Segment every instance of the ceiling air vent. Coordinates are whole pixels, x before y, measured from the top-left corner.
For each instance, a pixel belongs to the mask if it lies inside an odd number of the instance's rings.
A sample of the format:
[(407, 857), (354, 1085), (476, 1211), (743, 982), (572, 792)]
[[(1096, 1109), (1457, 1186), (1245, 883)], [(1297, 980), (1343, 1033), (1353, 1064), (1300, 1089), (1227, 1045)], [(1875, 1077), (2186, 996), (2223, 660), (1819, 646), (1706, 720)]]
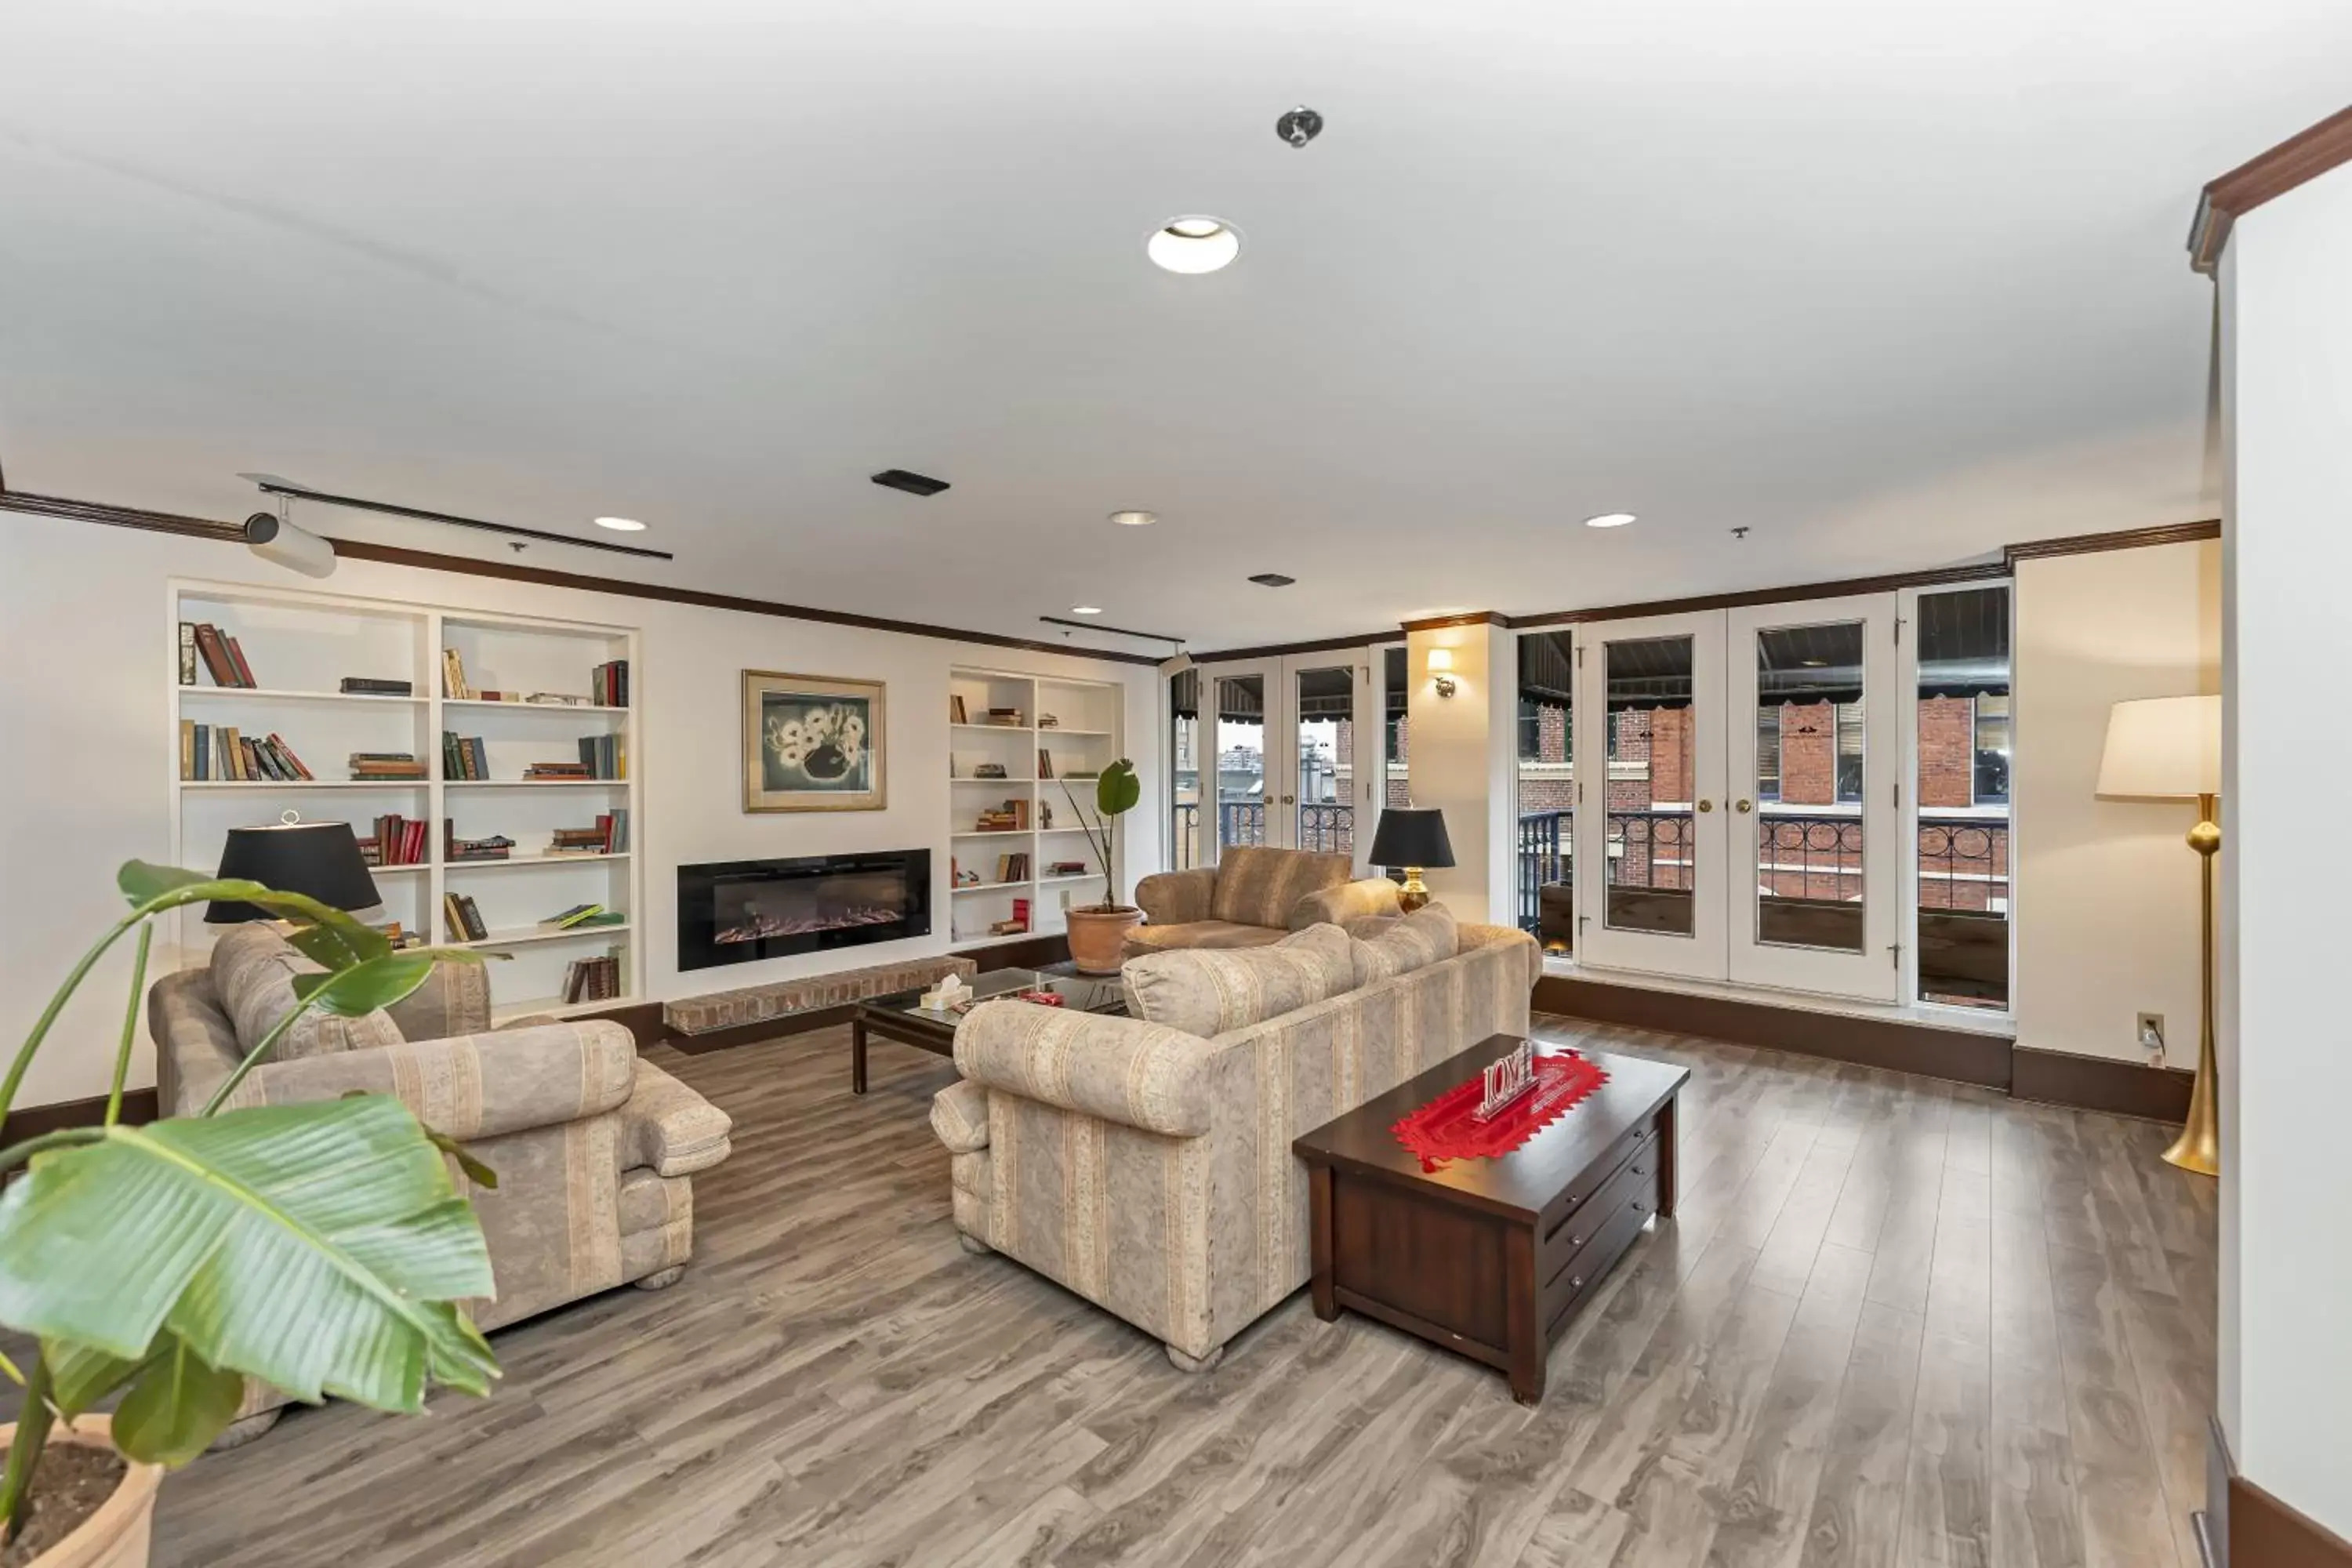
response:
[(873, 483), (919, 497), (933, 496), (950, 488), (949, 482), (900, 468), (890, 468), (870, 476)]
[(1255, 584), (1270, 587), (1279, 587), (1292, 585), (1296, 581), (1294, 577), (1276, 573), (1264, 573), (1252, 575), (1248, 580)]

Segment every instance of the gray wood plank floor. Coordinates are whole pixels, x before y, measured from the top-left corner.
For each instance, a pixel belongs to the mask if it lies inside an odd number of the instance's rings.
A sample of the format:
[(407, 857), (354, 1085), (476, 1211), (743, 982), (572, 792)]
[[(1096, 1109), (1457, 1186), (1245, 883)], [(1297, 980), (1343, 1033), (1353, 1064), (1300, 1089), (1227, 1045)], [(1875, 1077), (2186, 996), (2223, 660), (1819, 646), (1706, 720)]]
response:
[(1301, 1293), (1252, 1329), (1208, 1376), (1178, 1373), (1146, 1336), (1003, 1258), (963, 1254), (948, 1223), (946, 1158), (927, 1129), (928, 1096), (953, 1076), (940, 1058), (877, 1043), (872, 1094), (849, 1094), (845, 1029), (698, 1057), (655, 1055), (737, 1118), (734, 1157), (697, 1182), (698, 1257), (673, 1289), (614, 1292), (494, 1336), (508, 1376), (490, 1401), (437, 1396), (428, 1417), (403, 1422), (344, 1405), (297, 1410), (248, 1448), (204, 1459), (163, 1488), (155, 1563), (415, 1568), (430, 1564), (734, 1565), (2196, 1565), (2187, 1514), (2200, 1502), (2204, 1412), (2212, 1405), (2214, 1189), (2159, 1163), (2166, 1129), (2032, 1106), (1939, 1082), (1685, 1038), (1544, 1019), (1541, 1034), (1687, 1065), (1681, 1215), (1643, 1239), (1551, 1355), (1549, 1396), (1532, 1413), (1511, 1403), (1501, 1377), (1358, 1318), (1318, 1323)]

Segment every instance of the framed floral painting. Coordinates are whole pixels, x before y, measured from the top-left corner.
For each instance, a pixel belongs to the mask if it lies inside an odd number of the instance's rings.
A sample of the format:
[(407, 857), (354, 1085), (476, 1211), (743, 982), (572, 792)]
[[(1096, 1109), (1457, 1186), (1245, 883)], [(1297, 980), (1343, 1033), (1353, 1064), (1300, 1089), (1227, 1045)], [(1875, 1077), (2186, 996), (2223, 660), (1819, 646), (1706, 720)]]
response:
[(747, 813), (882, 809), (886, 804), (885, 689), (884, 683), (748, 669), (742, 674), (744, 809)]

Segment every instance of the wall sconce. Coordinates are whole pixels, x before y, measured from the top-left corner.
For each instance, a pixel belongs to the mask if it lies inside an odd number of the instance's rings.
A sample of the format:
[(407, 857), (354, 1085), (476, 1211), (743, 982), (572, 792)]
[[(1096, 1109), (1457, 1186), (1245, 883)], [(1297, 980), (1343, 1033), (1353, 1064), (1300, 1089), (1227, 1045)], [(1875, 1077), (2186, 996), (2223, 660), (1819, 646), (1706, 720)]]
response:
[(1450, 674), (1453, 665), (1451, 650), (1444, 648), (1432, 648), (1427, 657), (1427, 665), (1433, 677), (1433, 687), (1437, 696), (1448, 700), (1455, 694), (1456, 683)]

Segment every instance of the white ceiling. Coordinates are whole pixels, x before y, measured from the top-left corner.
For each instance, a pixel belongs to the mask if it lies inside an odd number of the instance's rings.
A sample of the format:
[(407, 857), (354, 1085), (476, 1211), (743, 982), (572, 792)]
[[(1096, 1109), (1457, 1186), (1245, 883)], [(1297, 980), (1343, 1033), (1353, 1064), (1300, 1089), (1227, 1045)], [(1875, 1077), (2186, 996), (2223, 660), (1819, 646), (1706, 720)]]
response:
[[(1995, 5), (1432, 0), (574, 4), (11, 0), (0, 110), (0, 458), (12, 488), (231, 519), (253, 508), (237, 470), (271, 470), (324, 489), (571, 531), (602, 511), (646, 518), (668, 565), (534, 544), (526, 562), (1024, 636), (1076, 603), (1211, 647), (1357, 632), (1457, 607), (1529, 612), (1958, 563), (2018, 540), (2211, 516), (2203, 438), (2210, 295), (2181, 248), (2201, 182), (2342, 106), (2352, 11), (2342, 0), (2052, 0)], [(1226, 216), (1247, 242), (1228, 272), (1182, 279), (1145, 263), (1142, 238), (1172, 215)], [(321, 531), (501, 557), (504, 546), (446, 528), (298, 510)], [(875, 489), (865, 476), (895, 464), (953, 481), (930, 501)], [(1328, 116), (1322, 140), (1294, 153), (1271, 125), (1299, 101)], [(1578, 521), (1622, 508), (1643, 522), (1603, 534)], [(1158, 528), (1112, 528), (1115, 507), (1156, 509)]]

